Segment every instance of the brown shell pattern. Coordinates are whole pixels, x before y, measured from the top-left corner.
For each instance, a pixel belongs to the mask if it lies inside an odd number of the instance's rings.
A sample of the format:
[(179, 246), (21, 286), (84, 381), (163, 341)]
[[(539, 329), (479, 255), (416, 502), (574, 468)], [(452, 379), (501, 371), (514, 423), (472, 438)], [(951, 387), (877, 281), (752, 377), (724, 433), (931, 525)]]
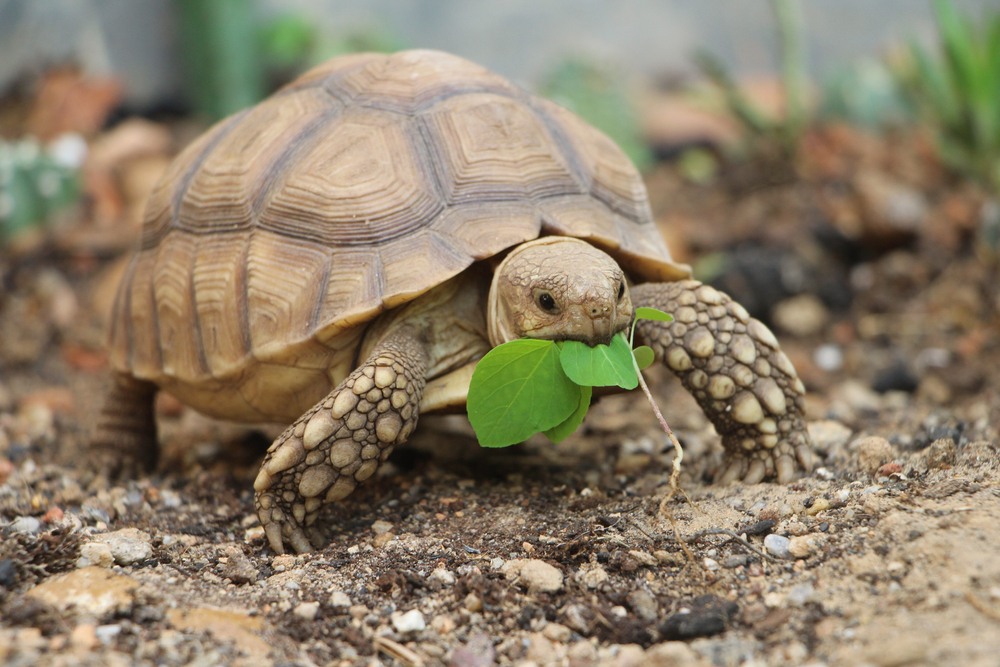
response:
[(392, 55), (358, 54), (337, 58), (312, 70), (259, 105), (218, 123), (174, 160), (149, 200), (140, 249), (130, 266), (116, 300), (111, 338), (113, 364), (140, 377), (211, 385), (237, 375), (253, 361), (323, 371), (331, 350), (357, 344), (357, 325), (432, 288), (480, 260), (545, 233), (585, 238), (611, 253), (637, 280), (670, 280), (686, 276), (686, 268), (675, 265), (653, 221), (641, 177), (615, 143), (565, 109), (527, 93), (485, 69), (460, 58), (432, 51), (410, 51)]

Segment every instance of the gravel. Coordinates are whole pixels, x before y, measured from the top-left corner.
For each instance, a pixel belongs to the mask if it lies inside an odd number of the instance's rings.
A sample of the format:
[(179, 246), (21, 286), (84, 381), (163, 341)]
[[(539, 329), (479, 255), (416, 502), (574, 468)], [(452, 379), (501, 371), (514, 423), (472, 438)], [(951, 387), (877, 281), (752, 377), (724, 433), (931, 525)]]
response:
[(764, 538), (764, 546), (767, 552), (773, 557), (781, 559), (786, 559), (792, 557), (789, 550), (790, 542), (789, 538), (774, 534), (770, 534)]

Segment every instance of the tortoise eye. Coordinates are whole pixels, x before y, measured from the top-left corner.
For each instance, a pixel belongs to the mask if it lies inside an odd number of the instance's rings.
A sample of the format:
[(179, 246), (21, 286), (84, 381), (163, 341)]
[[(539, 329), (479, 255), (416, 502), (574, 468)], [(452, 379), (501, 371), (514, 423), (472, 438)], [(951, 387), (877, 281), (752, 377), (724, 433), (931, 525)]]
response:
[(539, 306), (544, 310), (548, 312), (554, 312), (556, 309), (556, 303), (553, 297), (548, 292), (542, 292), (537, 298)]
[(618, 301), (621, 301), (624, 295), (625, 291), (625, 285), (624, 281), (621, 281), (620, 283), (617, 297)]

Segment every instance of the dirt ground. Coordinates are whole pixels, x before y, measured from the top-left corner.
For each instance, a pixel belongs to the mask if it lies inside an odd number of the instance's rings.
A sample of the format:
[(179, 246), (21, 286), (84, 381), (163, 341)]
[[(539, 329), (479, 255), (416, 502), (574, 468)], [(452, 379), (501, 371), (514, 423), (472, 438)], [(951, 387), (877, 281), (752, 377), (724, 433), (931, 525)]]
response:
[(667, 373), (652, 368), (647, 374), (665, 415), (687, 448), (681, 496), (663, 506), (673, 454), (640, 393), (603, 398), (578, 433), (555, 447), (542, 438), (505, 450), (480, 450), (464, 417), (426, 417), (408, 447), (399, 449), (374, 481), (325, 514), (326, 547), (306, 556), (273, 556), (252, 511), (252, 483), (260, 456), (277, 431), (211, 422), (166, 397), (157, 404), (164, 451), (156, 474), (110, 487), (88, 485), (82, 471), (83, 448), (107, 378), (101, 316), (121, 263), (110, 243), (45, 241), (0, 252), (0, 658), (3, 665), (453, 665), (457, 667), (635, 665), (1000, 666), (1000, 359), (997, 273), (973, 241), (984, 198), (973, 187), (942, 175), (919, 140), (865, 137), (833, 128), (810, 137), (794, 169), (766, 163), (725, 170), (711, 185), (690, 184), (668, 166), (652, 172), (648, 184), (659, 222), (677, 254), (703, 268), (725, 257), (714, 281), (772, 324), (807, 385), (810, 429), (820, 468), (788, 485), (714, 486), (709, 481), (721, 455), (717, 437), (694, 402)]

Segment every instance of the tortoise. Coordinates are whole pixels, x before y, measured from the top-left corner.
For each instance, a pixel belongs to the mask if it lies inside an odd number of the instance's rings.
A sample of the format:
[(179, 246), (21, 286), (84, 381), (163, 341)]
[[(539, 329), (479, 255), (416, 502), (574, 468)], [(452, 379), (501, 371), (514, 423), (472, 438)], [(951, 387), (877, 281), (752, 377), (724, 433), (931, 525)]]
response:
[(255, 507), (272, 550), (308, 551), (320, 544), (316, 521), (321, 505), (344, 498), (375, 471), (413, 431), (420, 413), (462, 408), (475, 362), (494, 346), (519, 337), (605, 342), (632, 322), (633, 306), (650, 306), (673, 314), (674, 323), (640, 321), (635, 334), (681, 380), (716, 427), (727, 454), (716, 482), (788, 480), (812, 463), (803, 421), (804, 386), (770, 330), (724, 293), (691, 279), (690, 267), (674, 261), (654, 221), (641, 176), (612, 140), (570, 112), (458, 56), (418, 49), (389, 55), (369, 53), (340, 56), (307, 72), (265, 101), (219, 122), (177, 156), (150, 196), (137, 250), (116, 293), (109, 338), (114, 380), (91, 442), (91, 463), (107, 475), (135, 475), (154, 466), (158, 456), (152, 399), (161, 388), (203, 413), (223, 419), (292, 424), (271, 444), (255, 481)]

